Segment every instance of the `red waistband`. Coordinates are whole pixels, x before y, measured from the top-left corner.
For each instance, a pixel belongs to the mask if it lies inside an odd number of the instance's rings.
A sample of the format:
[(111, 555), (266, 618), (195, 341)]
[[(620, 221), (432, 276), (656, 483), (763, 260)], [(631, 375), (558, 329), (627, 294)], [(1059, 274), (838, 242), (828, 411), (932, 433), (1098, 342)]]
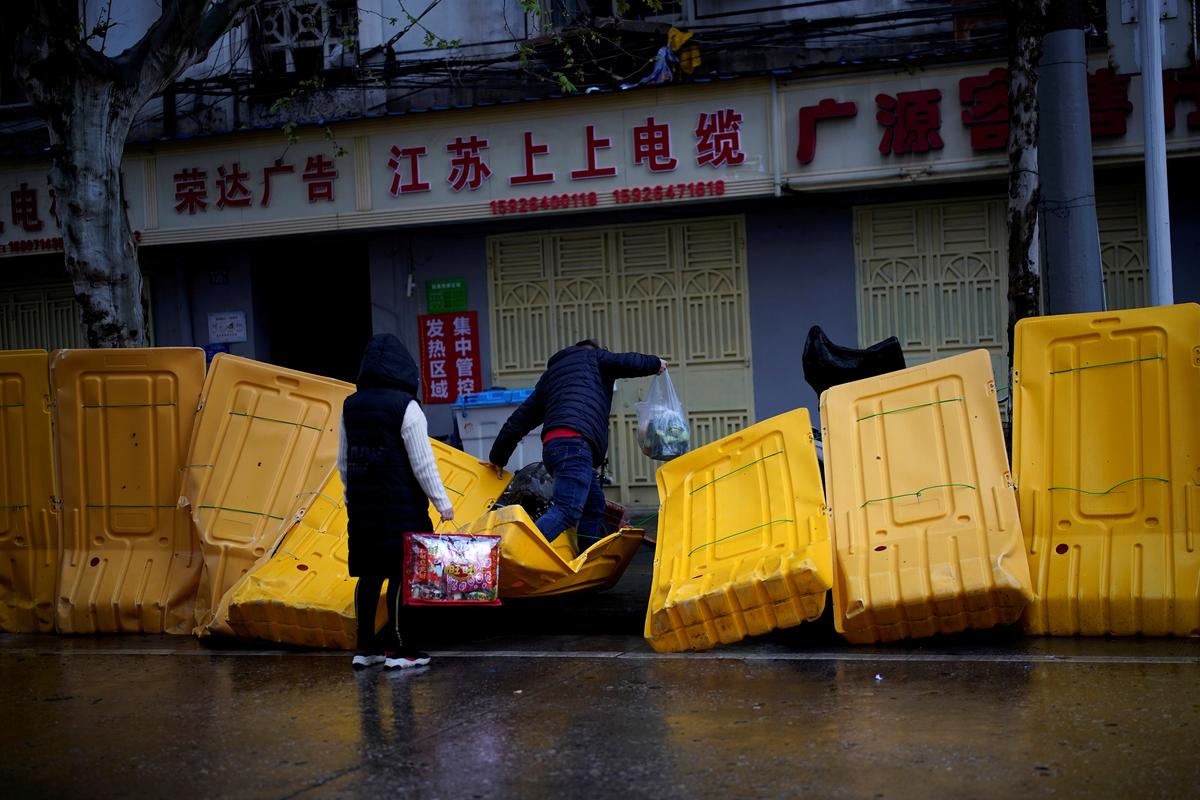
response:
[(568, 438), (582, 438), (580, 433), (573, 430), (565, 428), (555, 428), (543, 433), (542, 438), (543, 444), (555, 439)]

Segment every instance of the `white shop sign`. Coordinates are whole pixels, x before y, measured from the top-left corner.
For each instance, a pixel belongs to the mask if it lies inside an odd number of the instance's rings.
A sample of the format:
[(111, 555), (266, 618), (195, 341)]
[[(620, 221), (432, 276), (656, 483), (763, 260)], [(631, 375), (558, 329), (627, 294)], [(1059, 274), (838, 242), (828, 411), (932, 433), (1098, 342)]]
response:
[[(824, 83), (798, 82), (781, 91), (785, 126), (784, 183), (808, 189), (958, 177), (986, 172), (1001, 174), (1007, 171), (1007, 74), (1002, 63), (924, 71), (916, 75), (861, 75)], [(1117, 75), (1100, 61), (1088, 68), (1093, 152), (1097, 162), (1141, 155), (1142, 150), (1141, 77)], [(1167, 70), (1163, 73), (1168, 152), (1200, 148), (1200, 71)]]
[[(781, 83), (776, 94), (764, 78), (460, 111), (420, 114), (337, 125), (330, 141), (322, 130), (303, 129), (296, 144), (276, 130), (130, 149), (123, 169), (131, 226), (145, 245), (401, 226), (770, 195), (778, 185), (810, 189), (886, 185), (1004, 173), (1007, 95), (1002, 63), (989, 63), (923, 71), (861, 74), (838, 78)], [(51, 213), (45, 169), (31, 165), (0, 173), (0, 255), (61, 249), (61, 235)], [(1094, 145), (1097, 161), (1137, 158), (1141, 152), (1140, 77), (1118, 76), (1097, 62), (1090, 67)], [(1193, 69), (1164, 72), (1169, 152), (1200, 148), (1200, 72)]]

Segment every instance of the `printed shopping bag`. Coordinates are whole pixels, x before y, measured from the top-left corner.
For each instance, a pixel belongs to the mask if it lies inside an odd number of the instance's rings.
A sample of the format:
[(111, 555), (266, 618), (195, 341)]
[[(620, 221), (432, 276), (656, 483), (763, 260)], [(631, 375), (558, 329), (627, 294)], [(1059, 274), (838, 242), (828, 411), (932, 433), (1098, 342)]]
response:
[(405, 568), (403, 599), (404, 605), (500, 605), (499, 587), (500, 535), (455, 533), (448, 534), (428, 533), (405, 533)]

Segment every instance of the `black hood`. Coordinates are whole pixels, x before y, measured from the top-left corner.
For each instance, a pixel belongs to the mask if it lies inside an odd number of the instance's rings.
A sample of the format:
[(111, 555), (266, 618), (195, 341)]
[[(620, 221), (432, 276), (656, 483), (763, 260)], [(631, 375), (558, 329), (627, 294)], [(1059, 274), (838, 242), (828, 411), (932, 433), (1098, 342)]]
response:
[(373, 336), (366, 347), (356, 382), (358, 389), (381, 388), (398, 389), (416, 395), (419, 381), (418, 367), (402, 342), (394, 335), (385, 333)]

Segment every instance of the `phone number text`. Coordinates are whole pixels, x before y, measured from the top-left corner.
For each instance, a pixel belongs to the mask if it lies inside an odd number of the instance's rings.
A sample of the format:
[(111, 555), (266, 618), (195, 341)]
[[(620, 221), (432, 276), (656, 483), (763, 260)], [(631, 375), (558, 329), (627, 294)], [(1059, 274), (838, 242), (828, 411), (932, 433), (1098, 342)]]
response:
[(552, 195), (537, 197), (512, 198), (505, 200), (490, 200), (491, 214), (496, 215), (519, 214), (545, 211), (592, 207), (596, 206), (598, 202), (598, 196), (596, 192), (582, 192), (570, 194)]
[(62, 236), (38, 239), (16, 240), (6, 243), (0, 243), (0, 254), (5, 253), (61, 252), (64, 248)]
[(616, 204), (623, 204), (699, 198), (724, 195), (726, 189), (725, 180), (683, 183), (660, 186), (618, 189), (613, 191), (613, 198)]

